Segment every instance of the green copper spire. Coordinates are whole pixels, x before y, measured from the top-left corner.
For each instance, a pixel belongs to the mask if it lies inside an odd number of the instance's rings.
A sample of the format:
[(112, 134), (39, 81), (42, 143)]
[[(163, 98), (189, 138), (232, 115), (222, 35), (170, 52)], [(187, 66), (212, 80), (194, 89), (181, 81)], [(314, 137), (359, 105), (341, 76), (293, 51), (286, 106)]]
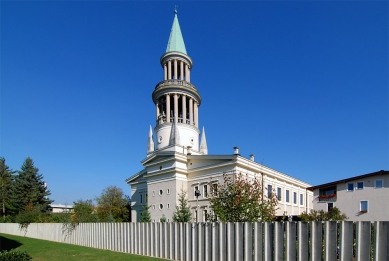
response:
[(185, 54), (187, 54), (183, 38), (179, 24), (177, 16), (177, 9), (175, 9), (174, 14), (175, 12), (175, 15), (171, 31), (167, 47), (166, 52), (172, 52), (174, 51), (181, 52)]

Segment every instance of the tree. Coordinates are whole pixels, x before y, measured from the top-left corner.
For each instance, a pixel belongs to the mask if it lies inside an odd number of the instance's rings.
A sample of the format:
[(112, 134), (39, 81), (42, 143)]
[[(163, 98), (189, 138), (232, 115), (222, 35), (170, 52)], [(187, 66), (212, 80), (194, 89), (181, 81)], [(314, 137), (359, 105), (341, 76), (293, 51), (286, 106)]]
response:
[(16, 175), (13, 189), (15, 200), (15, 205), (16, 209), (19, 213), (22, 211), (26, 210), (27, 206), (30, 209), (34, 208), (38, 205), (41, 212), (46, 212), (49, 208), (49, 206), (53, 201), (48, 198), (51, 193), (46, 187), (44, 183), (42, 174), (38, 174), (39, 169), (35, 167), (33, 160), (28, 156), (21, 167), (21, 171), (18, 171), (18, 175)]
[(306, 222), (313, 221), (343, 221), (348, 219), (349, 218), (336, 207), (334, 207), (327, 212), (323, 210), (319, 210), (319, 211), (311, 209), (310, 213), (305, 212), (305, 211), (299, 215), (299, 217), (302, 221)]
[(0, 157), (0, 194), (2, 207), (1, 209), (3, 217), (3, 220), (5, 220), (5, 217), (10, 210), (13, 209), (12, 204), (12, 199), (11, 194), (12, 196), (13, 175), (15, 172), (9, 169), (9, 168), (5, 163), (5, 159), (2, 157)]
[(166, 223), (166, 215), (165, 217), (164, 213), (160, 219), (160, 222), (164, 223), (165, 221)]
[(149, 210), (149, 208), (152, 206), (149, 206), (145, 204), (146, 205), (142, 205), (142, 210), (140, 218), (140, 222), (151, 222), (151, 216)]
[(99, 220), (95, 209), (92, 200), (85, 200), (79, 199), (79, 200), (72, 203), (74, 204), (72, 216), (72, 221), (76, 223), (91, 223), (98, 222)]
[(224, 172), (223, 177), (224, 183), (222, 184), (219, 182), (215, 184), (210, 184), (211, 190), (209, 200), (213, 213), (209, 214), (210, 220), (216, 221), (217, 219), (223, 222), (255, 222), (259, 221), (268, 222), (274, 220), (277, 208), (278, 200), (275, 192), (264, 193), (265, 189), (263, 188), (261, 180), (255, 177), (251, 178), (240, 173), (236, 175), (228, 175)]
[(98, 204), (97, 209), (97, 213), (100, 221), (104, 222), (108, 222), (112, 217), (114, 222), (118, 222), (129, 221), (129, 212), (128, 207), (130, 204), (130, 198), (123, 193), (122, 189), (115, 186), (109, 186), (102, 191), (100, 197), (95, 197)]
[(190, 222), (191, 220), (191, 213), (186, 196), (186, 190), (185, 192), (182, 188), (180, 193), (178, 193), (178, 200), (179, 204), (177, 205), (175, 210), (173, 214), (173, 222)]

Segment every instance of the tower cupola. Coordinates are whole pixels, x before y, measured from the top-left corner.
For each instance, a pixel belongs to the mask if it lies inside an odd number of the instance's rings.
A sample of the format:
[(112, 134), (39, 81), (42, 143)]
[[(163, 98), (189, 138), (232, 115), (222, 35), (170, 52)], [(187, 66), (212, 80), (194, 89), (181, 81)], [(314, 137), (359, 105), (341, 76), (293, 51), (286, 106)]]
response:
[(152, 94), (152, 98), (156, 108), (156, 124), (154, 131), (156, 134), (156, 149), (159, 150), (172, 145), (171, 138), (172, 132), (176, 136), (180, 137), (179, 142), (176, 138), (176, 145), (184, 147), (191, 146), (193, 151), (199, 152), (199, 115), (198, 110), (201, 103), (201, 97), (197, 89), (191, 82), (191, 71), (193, 64), (192, 59), (188, 56), (181, 31), (176, 10), (175, 9), (173, 22), (165, 54), (161, 56), (160, 61), (163, 71), (163, 80), (157, 84)]

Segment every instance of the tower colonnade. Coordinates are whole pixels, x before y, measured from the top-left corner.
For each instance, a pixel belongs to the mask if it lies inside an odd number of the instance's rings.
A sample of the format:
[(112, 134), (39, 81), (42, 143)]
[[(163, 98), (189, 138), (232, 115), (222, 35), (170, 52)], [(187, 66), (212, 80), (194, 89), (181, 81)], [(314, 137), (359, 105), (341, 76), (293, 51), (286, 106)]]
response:
[(174, 92), (164, 94), (157, 99), (156, 106), (156, 117), (157, 125), (168, 123), (181, 123), (191, 125), (193, 125), (198, 128), (198, 111), (199, 103), (192, 97), (188, 95), (182, 93)]
[(182, 59), (173, 59), (175, 58), (164, 61), (163, 62), (164, 80), (174, 80), (172, 79), (179, 80), (184, 80), (188, 82), (190, 82), (190, 66), (187, 62)]

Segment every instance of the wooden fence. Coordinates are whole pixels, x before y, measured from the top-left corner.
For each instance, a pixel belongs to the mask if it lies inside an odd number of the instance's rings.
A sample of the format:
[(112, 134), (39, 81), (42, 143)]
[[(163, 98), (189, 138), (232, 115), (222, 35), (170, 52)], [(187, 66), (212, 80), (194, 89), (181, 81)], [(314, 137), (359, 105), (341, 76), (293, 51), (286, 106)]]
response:
[(17, 235), (102, 249), (175, 260), (189, 261), (234, 260), (276, 261), (281, 260), (294, 261), (345, 260), (368, 261), (389, 261), (389, 221), (372, 222), (346, 222), (287, 222), (265, 223), (81, 223), (73, 229), (67, 229), (63, 224), (55, 223), (32, 223), (25, 229), (21, 229), (18, 224), (0, 223), (0, 233)]

